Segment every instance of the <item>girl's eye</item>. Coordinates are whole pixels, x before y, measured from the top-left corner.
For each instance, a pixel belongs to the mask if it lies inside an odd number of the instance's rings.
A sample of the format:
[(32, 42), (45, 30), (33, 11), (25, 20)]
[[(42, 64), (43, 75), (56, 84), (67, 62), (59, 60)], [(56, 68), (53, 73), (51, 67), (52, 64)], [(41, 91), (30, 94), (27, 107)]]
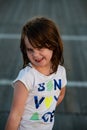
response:
[(29, 51), (30, 53), (33, 52), (33, 49), (28, 48), (26, 49), (28, 53)]
[(43, 51), (44, 51), (45, 48), (41, 48), (38, 50)]

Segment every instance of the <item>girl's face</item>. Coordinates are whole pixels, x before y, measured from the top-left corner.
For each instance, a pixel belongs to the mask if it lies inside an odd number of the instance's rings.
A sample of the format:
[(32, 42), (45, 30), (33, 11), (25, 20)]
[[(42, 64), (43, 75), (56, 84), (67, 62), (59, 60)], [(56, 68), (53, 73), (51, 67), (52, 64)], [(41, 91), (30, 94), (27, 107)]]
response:
[(43, 48), (39, 49), (37, 48), (33, 48), (29, 41), (27, 37), (25, 37), (25, 38), (26, 52), (29, 59), (34, 67), (36, 68), (41, 67), (39, 68), (46, 67), (52, 66), (51, 65), (51, 60), (53, 53), (53, 51), (47, 48)]

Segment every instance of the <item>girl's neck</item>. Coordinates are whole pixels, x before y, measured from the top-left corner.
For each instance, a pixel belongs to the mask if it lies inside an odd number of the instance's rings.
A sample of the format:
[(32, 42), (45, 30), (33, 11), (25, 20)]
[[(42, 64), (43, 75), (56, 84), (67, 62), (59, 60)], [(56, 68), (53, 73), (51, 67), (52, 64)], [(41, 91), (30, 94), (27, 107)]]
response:
[(48, 76), (53, 73), (52, 68), (51, 66), (38, 67), (36, 67), (32, 65), (37, 71), (47, 76)]

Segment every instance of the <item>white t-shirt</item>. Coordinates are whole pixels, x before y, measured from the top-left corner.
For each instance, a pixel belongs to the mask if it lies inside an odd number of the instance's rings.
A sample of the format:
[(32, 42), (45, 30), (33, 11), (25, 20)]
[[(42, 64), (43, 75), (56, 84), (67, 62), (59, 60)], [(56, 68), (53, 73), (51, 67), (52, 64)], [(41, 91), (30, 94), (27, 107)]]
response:
[(46, 76), (36, 70), (35, 68), (28, 66), (23, 69), (19, 72), (18, 76), (14, 82), (13, 80), (13, 83), (19, 80), (23, 83), (29, 92), (29, 94), (25, 105), (25, 109), (23, 114), (22, 117), (19, 128), (18, 130), (52, 130), (54, 122), (54, 113), (61, 88), (65, 86), (67, 83), (66, 76), (66, 72), (64, 67), (60, 65), (59, 65), (56, 73), (51, 74), (50, 76)]

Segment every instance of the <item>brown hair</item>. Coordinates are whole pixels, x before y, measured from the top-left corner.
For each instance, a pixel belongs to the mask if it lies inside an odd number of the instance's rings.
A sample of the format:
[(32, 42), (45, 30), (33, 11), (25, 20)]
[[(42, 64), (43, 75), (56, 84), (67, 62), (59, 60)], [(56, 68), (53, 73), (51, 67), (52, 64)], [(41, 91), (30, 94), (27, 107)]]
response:
[(35, 18), (31, 20), (24, 25), (22, 30), (21, 41), (20, 46), (23, 57), (23, 68), (27, 66), (30, 61), (28, 57), (27, 56), (25, 43), (24, 39), (26, 35), (28, 39), (31, 44), (34, 48), (41, 48), (45, 47), (51, 50), (53, 50), (53, 55), (51, 60), (52, 62), (52, 66), (53, 72), (56, 72), (57, 70), (57, 68), (59, 64), (63, 65), (64, 61), (63, 54), (63, 46), (62, 42), (58, 29), (53, 21), (47, 18), (42, 17), (40, 18)]

